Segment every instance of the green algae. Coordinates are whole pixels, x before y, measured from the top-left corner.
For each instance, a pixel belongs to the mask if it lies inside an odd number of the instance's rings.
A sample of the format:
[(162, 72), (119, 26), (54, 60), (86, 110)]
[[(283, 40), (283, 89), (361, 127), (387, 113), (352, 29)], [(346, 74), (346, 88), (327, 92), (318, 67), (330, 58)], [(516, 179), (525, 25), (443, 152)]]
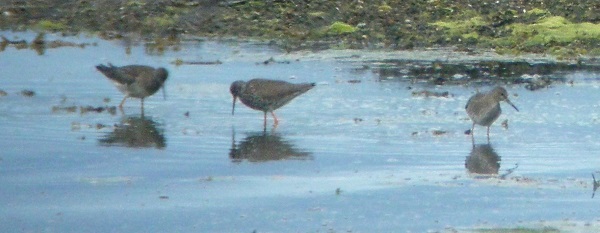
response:
[(308, 16), (318, 18), (322, 18), (328, 13), (326, 13), (322, 11), (317, 11), (315, 12), (310, 12), (309, 11)]
[(487, 229), (478, 229), (473, 232), (482, 233), (558, 233), (561, 231), (555, 228), (547, 227), (546, 227), (538, 229), (536, 228), (530, 228), (519, 227), (515, 228), (507, 228)]
[(57, 31), (66, 30), (67, 28), (68, 27), (64, 24), (63, 23), (50, 20), (42, 20), (38, 22), (35, 27), (36, 28), (40, 30), (53, 31)]
[(327, 28), (326, 33), (330, 35), (340, 35), (350, 33), (356, 32), (357, 28), (350, 25), (342, 22), (336, 21)]
[(505, 53), (528, 52), (542, 53), (546, 52), (559, 57), (566, 58), (574, 57), (580, 54), (585, 54), (587, 50), (579, 48), (575, 50), (568, 47), (575, 43), (582, 44), (593, 44), (600, 43), (600, 24), (596, 24), (587, 22), (574, 23), (561, 16), (549, 16), (547, 12), (543, 10), (533, 10), (528, 12), (529, 15), (534, 15), (540, 18), (533, 23), (514, 23), (503, 26), (501, 30), (511, 32), (505, 35), (496, 37), (487, 35), (480, 35), (481, 28), (491, 28), (491, 23), (478, 16), (466, 20), (446, 21), (438, 21), (430, 24), (443, 30), (447, 36), (447, 40), (458, 38), (477, 43), (481, 45), (491, 46)]
[(530, 10), (525, 12), (523, 15), (523, 20), (526, 21), (535, 21), (547, 16), (551, 15), (549, 11), (544, 9), (534, 8)]
[(519, 23), (508, 26), (512, 32), (510, 36), (495, 41), (494, 45), (500, 47), (511, 48), (515, 48), (519, 51), (541, 53), (548, 53), (560, 59), (568, 59), (588, 54), (588, 48), (594, 48), (596, 44), (600, 43), (600, 24), (595, 24), (587, 22), (574, 23), (560, 16), (545, 17), (532, 24), (525, 24)]
[(167, 15), (162, 15), (164, 16), (149, 17), (144, 20), (144, 26), (152, 28), (155, 27), (163, 28), (167, 28), (172, 27), (176, 25), (177, 21), (176, 19), (172, 17)]
[(566, 19), (560, 16), (554, 16), (552, 17), (544, 18), (537, 22), (532, 24), (514, 24), (510, 26), (513, 32), (513, 37), (525, 39), (522, 43), (525, 47), (541, 45), (566, 45), (574, 42), (578, 40), (587, 41), (597, 41), (600, 36), (600, 24), (595, 24), (587, 22), (579, 23), (573, 23)]
[(536, 8), (534, 8), (530, 10), (525, 12), (525, 15), (534, 16), (548, 15), (550, 12), (548, 10)]
[(378, 11), (382, 13), (388, 13), (392, 11), (394, 9), (386, 3), (385, 2), (378, 7)]
[(479, 34), (477, 33), (477, 29), (488, 24), (482, 17), (478, 16), (466, 20), (448, 21), (439, 21), (429, 24), (438, 28), (446, 30), (446, 35), (448, 35), (448, 41), (452, 38), (457, 38), (455, 37), (466, 39), (479, 39)]

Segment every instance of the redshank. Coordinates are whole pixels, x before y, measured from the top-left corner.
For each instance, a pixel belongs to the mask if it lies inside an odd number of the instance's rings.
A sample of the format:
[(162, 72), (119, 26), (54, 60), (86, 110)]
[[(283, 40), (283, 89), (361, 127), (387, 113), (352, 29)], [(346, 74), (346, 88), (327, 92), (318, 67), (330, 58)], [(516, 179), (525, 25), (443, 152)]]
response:
[(230, 91), (233, 96), (232, 115), (234, 114), (236, 99), (239, 98), (241, 102), (252, 109), (259, 110), (264, 112), (264, 127), (266, 128), (267, 111), (273, 116), (275, 128), (278, 124), (278, 120), (273, 111), (283, 106), (296, 97), (304, 93), (314, 87), (316, 83), (303, 83), (295, 84), (284, 81), (263, 79), (253, 79), (247, 82), (240, 80), (233, 82), (230, 87)]
[(487, 136), (489, 141), (489, 131), (490, 127), (497, 119), (501, 113), (500, 102), (504, 101), (511, 105), (516, 111), (519, 111), (517, 107), (509, 100), (507, 91), (502, 87), (496, 87), (490, 91), (482, 93), (478, 93), (474, 95), (469, 99), (465, 107), (468, 115), (471, 119), (473, 123), (471, 130), (472, 137), (475, 125), (476, 124), (487, 127)]
[[(142, 111), (144, 106), (144, 98), (152, 95), (160, 89), (163, 85), (168, 76), (168, 71), (164, 68), (154, 68), (149, 66), (139, 65), (132, 65), (117, 67), (109, 63), (108, 66), (102, 64), (95, 67), (113, 82), (118, 89), (125, 95), (119, 106), (122, 109), (124, 102), (129, 97), (141, 98)], [(163, 89), (163, 95), (165, 95), (164, 88)]]

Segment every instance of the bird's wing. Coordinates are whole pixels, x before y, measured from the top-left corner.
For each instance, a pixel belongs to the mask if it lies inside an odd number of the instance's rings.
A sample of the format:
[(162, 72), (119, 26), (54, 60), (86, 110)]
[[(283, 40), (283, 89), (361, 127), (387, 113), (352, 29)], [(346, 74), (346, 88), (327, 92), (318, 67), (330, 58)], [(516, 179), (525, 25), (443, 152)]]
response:
[(481, 93), (477, 93), (469, 99), (465, 108), (466, 108), (467, 112), (470, 116), (473, 115), (479, 116), (488, 112), (493, 108), (497, 106), (494, 104), (490, 104), (487, 99), (485, 95)]
[(472, 106), (477, 104), (477, 100), (481, 98), (482, 94), (480, 93), (476, 93), (476, 94), (469, 98), (469, 101), (468, 99), (466, 106), (465, 104), (465, 109), (469, 109), (471, 105), (472, 108)]
[(127, 66), (119, 67), (118, 71), (120, 78), (124, 81), (128, 83), (132, 83), (136, 81), (136, 79), (138, 79), (142, 77), (151, 77), (154, 75), (154, 71), (155, 69), (151, 67), (138, 65), (131, 65)]
[(256, 81), (252, 80), (248, 84), (248, 91), (250, 91), (256, 96), (262, 99), (267, 101), (274, 100), (290, 99), (295, 97), (311, 89), (315, 85), (310, 83), (293, 84), (288, 82), (277, 80), (260, 80)]
[(124, 67), (116, 67), (110, 64), (108, 65), (110, 66), (100, 65), (96, 66), (96, 68), (108, 78), (113, 81), (120, 84), (125, 85), (131, 84), (131, 83), (135, 82), (135, 80), (134, 76), (129, 73), (131, 73), (130, 68)]

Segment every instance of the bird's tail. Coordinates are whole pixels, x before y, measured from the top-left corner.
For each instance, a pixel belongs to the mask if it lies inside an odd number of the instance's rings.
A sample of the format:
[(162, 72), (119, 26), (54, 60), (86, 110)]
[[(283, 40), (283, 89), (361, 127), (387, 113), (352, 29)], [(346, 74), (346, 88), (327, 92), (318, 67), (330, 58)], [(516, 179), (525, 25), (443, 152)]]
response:
[(308, 85), (305, 84), (303, 90), (304, 88), (303, 92), (305, 92), (311, 89), (316, 86), (316, 83), (312, 82), (314, 83), (308, 83)]

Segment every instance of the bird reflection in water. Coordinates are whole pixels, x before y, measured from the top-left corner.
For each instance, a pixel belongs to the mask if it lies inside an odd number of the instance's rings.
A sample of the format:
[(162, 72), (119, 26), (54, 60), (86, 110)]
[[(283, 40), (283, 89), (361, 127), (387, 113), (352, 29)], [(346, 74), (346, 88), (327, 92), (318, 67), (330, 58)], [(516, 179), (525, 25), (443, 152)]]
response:
[(478, 144), (473, 146), (471, 153), (466, 157), (465, 166), (470, 173), (476, 175), (481, 175), (484, 177), (488, 176), (491, 177), (497, 175), (499, 171), (501, 158), (494, 150), (490, 144)]
[(600, 187), (600, 181), (597, 181), (593, 173), (592, 172), (593, 182), (593, 189), (592, 198), (594, 198), (596, 190)]
[(268, 133), (263, 131), (262, 132), (249, 135), (241, 142), (237, 146), (235, 140), (235, 133), (232, 133), (232, 147), (229, 154), (230, 159), (234, 162), (241, 162), (244, 160), (251, 162), (262, 162), (280, 160), (304, 160), (313, 159), (309, 152), (305, 152), (297, 149), (289, 142), (278, 135), (273, 133)]
[(109, 133), (99, 140), (99, 143), (104, 146), (120, 146), (136, 148), (146, 148), (153, 147), (159, 149), (163, 149), (166, 145), (164, 134), (164, 130), (159, 127), (161, 126), (149, 118), (145, 118), (142, 114), (141, 118), (137, 116), (133, 117), (125, 117), (119, 125), (115, 125), (114, 131)]
[(501, 158), (495, 151), (491, 144), (478, 144), (473, 146), (470, 154), (466, 157), (465, 166), (469, 173), (475, 176), (475, 178), (490, 178), (497, 177), (501, 179), (505, 179), (509, 175), (519, 166), (516, 163), (514, 168), (507, 169), (506, 173), (502, 174), (498, 176), (500, 168), (500, 164)]

